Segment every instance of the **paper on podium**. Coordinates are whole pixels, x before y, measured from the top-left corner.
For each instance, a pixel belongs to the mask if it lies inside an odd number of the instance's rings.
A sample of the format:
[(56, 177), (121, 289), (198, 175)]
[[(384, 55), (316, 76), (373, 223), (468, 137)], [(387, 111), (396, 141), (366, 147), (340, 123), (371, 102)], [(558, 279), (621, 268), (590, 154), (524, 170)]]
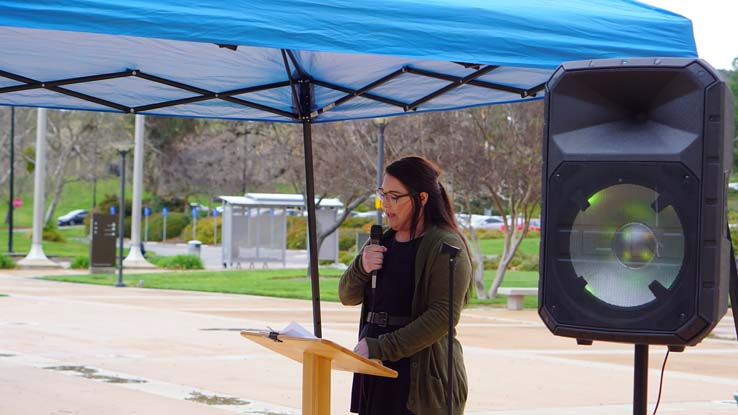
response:
[(290, 337), (302, 338), (317, 339), (317, 337), (312, 333), (298, 323), (293, 321), (278, 333)]
[(398, 375), (396, 371), (386, 367), (378, 360), (365, 358), (329, 340), (318, 338), (296, 322), (292, 322), (283, 330), (278, 332), (269, 330), (245, 330), (241, 332), (242, 336), (278, 353), (298, 362), (302, 363), (306, 354), (311, 354), (325, 358), (330, 359), (332, 369), (372, 375), (396, 378)]

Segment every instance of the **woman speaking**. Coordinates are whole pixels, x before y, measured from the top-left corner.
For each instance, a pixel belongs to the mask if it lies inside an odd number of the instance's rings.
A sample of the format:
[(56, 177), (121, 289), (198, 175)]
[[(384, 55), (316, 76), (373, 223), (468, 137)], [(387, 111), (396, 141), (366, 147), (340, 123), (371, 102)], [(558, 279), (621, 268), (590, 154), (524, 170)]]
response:
[[(382, 360), (385, 365), (397, 371), (399, 376), (395, 379), (355, 374), (352, 392), (351, 411), (364, 415), (410, 414), (421, 415), (445, 414), (447, 410), (446, 384), (452, 381), (454, 414), (463, 414), (468, 389), (461, 345), (453, 338), (453, 373), (447, 373), (448, 346), (449, 276), (448, 255), (439, 255), (443, 242), (461, 248), (456, 261), (453, 288), (453, 326), (457, 324), (462, 307), (468, 299), (472, 270), (468, 247), (456, 223), (450, 199), (439, 179), (440, 169), (422, 157), (405, 157), (387, 166), (381, 188), (377, 190), (388, 226), (378, 244), (367, 244), (341, 277), (339, 285), (339, 297), (344, 305), (362, 305), (359, 339), (354, 351), (365, 357)], [(371, 283), (373, 270), (377, 272), (375, 288)]]

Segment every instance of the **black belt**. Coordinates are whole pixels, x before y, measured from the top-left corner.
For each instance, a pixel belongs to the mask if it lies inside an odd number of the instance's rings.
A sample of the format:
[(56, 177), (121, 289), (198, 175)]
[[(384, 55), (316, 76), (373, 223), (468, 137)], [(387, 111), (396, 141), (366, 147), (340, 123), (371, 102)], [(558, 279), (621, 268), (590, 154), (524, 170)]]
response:
[(377, 325), (381, 327), (394, 326), (404, 326), (408, 324), (412, 321), (412, 317), (400, 316), (392, 316), (385, 312), (368, 312), (366, 319), (366, 322), (371, 323)]

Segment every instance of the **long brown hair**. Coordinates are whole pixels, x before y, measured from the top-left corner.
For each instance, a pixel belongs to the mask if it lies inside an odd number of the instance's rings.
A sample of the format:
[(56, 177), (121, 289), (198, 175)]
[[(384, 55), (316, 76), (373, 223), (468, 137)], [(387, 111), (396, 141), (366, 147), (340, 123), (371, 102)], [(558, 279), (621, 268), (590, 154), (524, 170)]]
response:
[[(441, 171), (434, 163), (422, 157), (410, 156), (395, 161), (386, 167), (385, 173), (397, 179), (407, 188), (413, 203), (413, 211), (410, 230), (410, 239), (415, 238), (418, 224), (421, 213), (421, 202), (420, 193), (425, 191), (428, 195), (428, 199), (422, 211), (426, 227), (430, 224), (451, 230), (458, 234), (462, 241), (472, 268), (472, 274), (474, 264), (468, 244), (456, 221), (453, 206), (449, 196), (439, 178)], [(474, 278), (471, 278), (464, 296), (464, 304), (468, 304)]]
[(413, 210), (410, 229), (410, 235), (411, 239), (416, 236), (417, 228), (421, 215), (421, 203), (420, 193), (425, 191), (428, 195), (428, 199), (422, 210), (422, 214), (426, 225), (432, 224), (441, 227), (445, 227), (461, 234), (456, 221), (451, 201), (439, 178), (441, 171), (434, 163), (422, 157), (414, 156), (409, 156), (400, 159), (388, 165), (385, 169), (385, 173), (397, 179), (408, 189), (413, 205)]

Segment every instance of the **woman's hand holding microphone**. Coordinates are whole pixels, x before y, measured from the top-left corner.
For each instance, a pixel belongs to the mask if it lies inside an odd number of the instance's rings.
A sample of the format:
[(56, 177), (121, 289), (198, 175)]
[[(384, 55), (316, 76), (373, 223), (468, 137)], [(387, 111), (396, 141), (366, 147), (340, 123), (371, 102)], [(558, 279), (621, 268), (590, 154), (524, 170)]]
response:
[(384, 254), (387, 250), (387, 248), (381, 245), (366, 245), (363, 250), (362, 255), (362, 266), (365, 272), (370, 273), (374, 271), (382, 268), (383, 258)]

